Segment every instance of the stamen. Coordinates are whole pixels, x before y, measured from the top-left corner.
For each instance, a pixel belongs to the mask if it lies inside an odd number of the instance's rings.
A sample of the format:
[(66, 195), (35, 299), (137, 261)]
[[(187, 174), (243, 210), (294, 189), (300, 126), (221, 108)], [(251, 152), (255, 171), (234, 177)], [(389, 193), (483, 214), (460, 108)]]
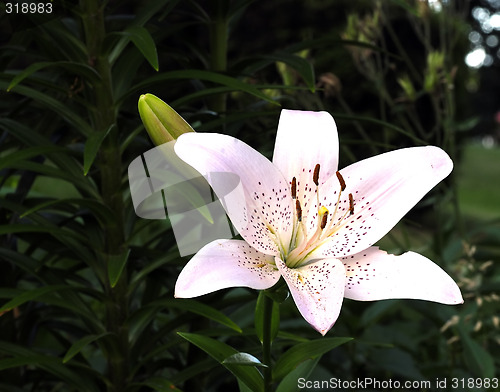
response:
[(291, 185), (291, 191), (292, 199), (296, 199), (296, 177), (293, 177)]
[(341, 187), (341, 191), (344, 191), (346, 187), (346, 184), (340, 172), (338, 171), (337, 170), (336, 175), (339, 181)]
[(317, 187), (319, 184), (319, 178), (320, 164), (316, 164), (313, 175), (313, 181)]
[(350, 215), (353, 215), (354, 213), (354, 202), (353, 198), (352, 193), (349, 193), (349, 207)]
[(321, 230), (322, 230), (326, 227), (328, 215), (328, 211), (327, 213), (325, 213), (322, 217), (321, 225), (320, 226)]
[(302, 211), (301, 207), (300, 202), (299, 200), (296, 200), (296, 209), (298, 223), (302, 221)]

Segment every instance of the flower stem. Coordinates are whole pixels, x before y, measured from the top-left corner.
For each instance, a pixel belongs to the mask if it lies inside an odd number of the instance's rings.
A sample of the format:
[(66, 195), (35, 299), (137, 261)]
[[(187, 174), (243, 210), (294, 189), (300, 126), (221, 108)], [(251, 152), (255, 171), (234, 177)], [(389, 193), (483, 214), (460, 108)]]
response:
[[(124, 230), (124, 203), (121, 191), (121, 181), (123, 174), (118, 130), (116, 126), (116, 105), (113, 95), (111, 68), (108, 56), (104, 49), (104, 41), (106, 36), (105, 21), (105, 2), (98, 0), (81, 0), (80, 5), (89, 65), (99, 74), (100, 79), (92, 85), (92, 95), (94, 107), (89, 113), (95, 132), (104, 132), (111, 129), (101, 145), (98, 158), (98, 166), (100, 177), (100, 190), (103, 204), (113, 213), (113, 219), (103, 223), (104, 249), (100, 252), (107, 263), (113, 257), (124, 254), (126, 248)], [(113, 341), (105, 345), (105, 354), (108, 365), (108, 392), (121, 392), (127, 389), (129, 373), (129, 333), (126, 322), (128, 315), (127, 272), (123, 271), (117, 283), (112, 287), (106, 272), (101, 274), (104, 278), (103, 284), (106, 296), (105, 307), (106, 328), (114, 337)], [(105, 262), (103, 268), (107, 271)]]
[(272, 391), (272, 376), (271, 353), (271, 346), (272, 342), (271, 331), (272, 321), (273, 301), (268, 295), (264, 295), (263, 298), (264, 303), (263, 310), (263, 333), (262, 337), (263, 355), (263, 362), (267, 367), (264, 368), (264, 391), (268, 392)]

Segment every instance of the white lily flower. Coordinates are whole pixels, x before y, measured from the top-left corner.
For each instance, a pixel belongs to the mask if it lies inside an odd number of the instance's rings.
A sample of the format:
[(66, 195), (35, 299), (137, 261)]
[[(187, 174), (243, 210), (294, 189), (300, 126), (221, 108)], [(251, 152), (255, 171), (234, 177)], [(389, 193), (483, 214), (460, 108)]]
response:
[(286, 282), (298, 309), (307, 322), (323, 335), (332, 327), (338, 317), (344, 297), (364, 301), (397, 298), (421, 299), (448, 304), (458, 304), (463, 302), (459, 287), (443, 270), (427, 258), (410, 251), (398, 257), (371, 246), (382, 237), (431, 189), (451, 172), (454, 164), (443, 150), (432, 146), (401, 149), (363, 160), (338, 171), (338, 136), (335, 122), (329, 113), (283, 110), (280, 117), (274, 153), (272, 162), (248, 145), (230, 136), (218, 134), (188, 133), (180, 136), (175, 147), (177, 155), (205, 176), (219, 197), (223, 198), (229, 193), (219, 175), (211, 177), (211, 173), (233, 173), (240, 177), (242, 192), (236, 192), (223, 204), (233, 224), (244, 240), (216, 240), (206, 245), (188, 263), (179, 276), (175, 289), (175, 297), (195, 297), (225, 288), (241, 286), (257, 289), (270, 289), (282, 276)]

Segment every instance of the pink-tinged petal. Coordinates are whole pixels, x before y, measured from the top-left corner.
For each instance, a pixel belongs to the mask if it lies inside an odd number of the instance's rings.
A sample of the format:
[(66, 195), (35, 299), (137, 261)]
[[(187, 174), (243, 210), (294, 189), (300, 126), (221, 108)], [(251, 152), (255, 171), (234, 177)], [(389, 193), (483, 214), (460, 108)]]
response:
[(292, 269), (288, 268), (284, 262), (277, 257), (276, 264), (281, 274), (284, 278), (289, 288), (293, 298), (299, 311), (306, 321), (324, 336), (331, 328), (337, 320), (341, 307), (343, 299), (346, 275), (345, 274), (345, 269), (341, 261), (337, 259), (319, 259), (301, 267)]
[(279, 121), (273, 158), (273, 162), (281, 171), (289, 183), (296, 177), (298, 198), (303, 205), (315, 190), (315, 185), (313, 181), (313, 175), (316, 164), (320, 164), (319, 183), (323, 183), (336, 172), (338, 165), (339, 147), (337, 129), (334, 119), (328, 112), (319, 112), (288, 110), (282, 110)]
[(233, 287), (247, 287), (260, 290), (270, 288), (279, 280), (280, 275), (274, 264), (274, 257), (259, 252), (248, 245), (245, 241), (237, 240), (216, 240), (203, 247), (188, 263), (181, 272), (175, 285), (175, 298), (192, 298), (213, 292), (221, 289)]
[[(279, 255), (275, 233), (279, 232), (281, 240), (288, 244), (291, 233), (293, 217), (292, 203), (289, 186), (280, 171), (265, 157), (242, 141), (226, 135), (214, 134), (191, 133), (181, 135), (175, 146), (175, 151), (180, 158), (200, 172), (208, 181), (221, 201), (233, 224), (237, 230), (248, 243), (256, 249), (266, 254)], [(231, 173), (237, 177), (230, 178)]]
[(450, 276), (437, 265), (422, 255), (412, 252), (408, 252), (398, 256), (389, 254), (375, 247), (370, 247), (364, 251), (352, 256), (341, 259), (345, 265), (347, 278), (345, 289), (345, 297), (350, 299), (366, 301), (389, 299), (417, 299), (437, 302), (450, 305), (463, 303), (463, 299), (459, 288)]
[[(342, 193), (337, 214), (332, 218), (336, 226), (332, 233), (329, 241), (314, 255), (320, 257), (341, 257), (357, 253), (372, 245), (381, 238), (427, 193), (450, 173), (453, 167), (452, 161), (444, 151), (436, 147), (430, 146), (401, 149), (389, 152), (355, 163), (340, 171), (346, 183), (346, 188)], [(332, 178), (320, 189), (321, 203), (333, 212), (340, 187), (337, 178)], [(349, 194), (352, 194), (354, 203), (354, 214), (349, 214)]]

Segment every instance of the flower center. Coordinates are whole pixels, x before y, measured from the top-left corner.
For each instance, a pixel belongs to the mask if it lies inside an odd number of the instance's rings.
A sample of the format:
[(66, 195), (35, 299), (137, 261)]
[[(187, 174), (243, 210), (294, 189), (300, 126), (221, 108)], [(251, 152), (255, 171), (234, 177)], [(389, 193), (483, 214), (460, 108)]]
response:
[(287, 250), (280, 246), (280, 252), (283, 260), (289, 268), (295, 268), (299, 267), (308, 261), (308, 257), (317, 249), (329, 240), (341, 226), (342, 222), (346, 217), (354, 214), (354, 199), (352, 193), (348, 194), (349, 208), (337, 219), (342, 192), (345, 192), (346, 184), (341, 174), (338, 170), (336, 176), (339, 182), (340, 188), (333, 212), (329, 211), (320, 201), (319, 188), (320, 165), (318, 164), (314, 167), (313, 178), (313, 182), (315, 186), (316, 202), (315, 209), (310, 212), (317, 211), (316, 225), (312, 227), (313, 232), (308, 233), (307, 223), (307, 217), (303, 217), (302, 205), (297, 197), (297, 182), (296, 177), (293, 177), (291, 183), (291, 194), (292, 198), (295, 202), (295, 208), (293, 216), (293, 228), (290, 243)]

